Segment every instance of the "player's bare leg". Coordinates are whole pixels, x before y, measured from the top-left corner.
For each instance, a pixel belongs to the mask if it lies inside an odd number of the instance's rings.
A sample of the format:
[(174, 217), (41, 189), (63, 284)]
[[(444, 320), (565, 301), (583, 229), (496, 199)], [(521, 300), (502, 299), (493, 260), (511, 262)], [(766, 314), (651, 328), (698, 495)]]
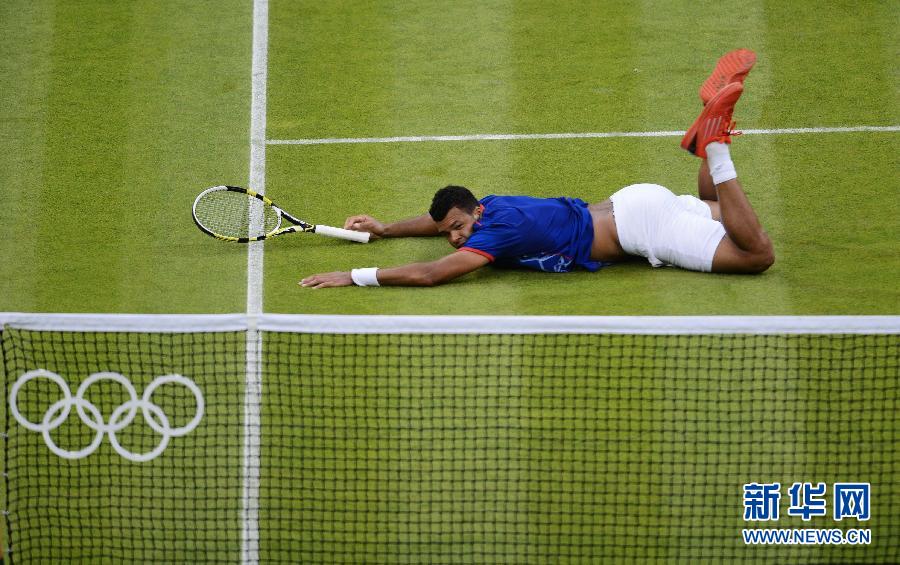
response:
[(698, 189), (700, 200), (715, 201), (719, 198), (718, 197), (712, 177), (710, 173), (707, 159), (702, 159), (701, 162), (698, 174)]
[(698, 188), (699, 198), (705, 202), (710, 207), (713, 219), (717, 220), (721, 220), (720, 207), (718, 201), (718, 196), (709, 168), (707, 160), (702, 158), (698, 174)]
[(775, 260), (771, 242), (761, 225), (740, 184), (727, 146), (731, 141), (732, 115), (734, 106), (743, 91), (743, 85), (737, 81), (724, 87), (711, 99), (684, 137), (681, 144), (683, 148), (703, 159), (698, 178), (698, 189), (708, 194), (710, 181), (714, 184), (720, 217), (726, 233), (715, 253), (712, 266), (714, 272), (760, 273), (769, 268)]
[(764, 230), (742, 187), (736, 178), (719, 183), (715, 186), (718, 196), (718, 201), (722, 223), (726, 231), (726, 235), (716, 252), (713, 261), (713, 272), (763, 272), (774, 263), (774, 252), (771, 240)]

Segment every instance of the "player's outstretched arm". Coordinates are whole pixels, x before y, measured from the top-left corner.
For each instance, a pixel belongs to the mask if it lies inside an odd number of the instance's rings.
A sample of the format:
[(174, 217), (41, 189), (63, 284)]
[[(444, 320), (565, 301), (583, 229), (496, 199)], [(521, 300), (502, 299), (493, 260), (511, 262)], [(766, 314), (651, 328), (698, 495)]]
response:
[(368, 273), (358, 274), (355, 282), (351, 272), (335, 272), (312, 275), (300, 281), (301, 286), (311, 288), (321, 288), (347, 286), (360, 283), (365, 286), (434, 286), (445, 283), (480, 268), (490, 262), (487, 258), (475, 253), (460, 251), (435, 261), (424, 263), (415, 263), (392, 268), (373, 270), (363, 269), (359, 271), (371, 271)]
[(401, 237), (434, 236), (439, 235), (439, 229), (429, 214), (419, 216), (386, 225), (369, 215), (357, 215), (349, 217), (345, 222), (344, 229), (368, 232), (372, 235), (372, 239), (391, 237)]

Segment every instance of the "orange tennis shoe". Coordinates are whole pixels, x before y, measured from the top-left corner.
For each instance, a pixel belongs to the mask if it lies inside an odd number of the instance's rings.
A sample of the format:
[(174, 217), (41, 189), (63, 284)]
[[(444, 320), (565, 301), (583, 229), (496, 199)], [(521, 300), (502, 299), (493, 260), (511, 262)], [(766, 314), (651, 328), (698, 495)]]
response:
[(681, 142), (681, 147), (698, 157), (706, 158), (706, 146), (712, 142), (731, 143), (731, 134), (738, 135), (739, 133), (730, 130), (735, 124), (732, 120), (734, 106), (743, 92), (743, 85), (739, 82), (734, 82), (727, 85), (709, 100), (697, 119), (686, 133)]
[(756, 62), (756, 55), (753, 51), (746, 49), (737, 49), (726, 54), (721, 57), (712, 73), (700, 88), (699, 93), (704, 106), (723, 88), (727, 85), (734, 82), (743, 83), (746, 77)]

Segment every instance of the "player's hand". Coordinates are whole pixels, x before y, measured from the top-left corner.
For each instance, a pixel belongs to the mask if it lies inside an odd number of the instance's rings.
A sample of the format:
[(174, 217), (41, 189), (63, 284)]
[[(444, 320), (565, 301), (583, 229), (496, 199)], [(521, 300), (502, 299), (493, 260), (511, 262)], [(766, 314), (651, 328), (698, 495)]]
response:
[(341, 287), (344, 286), (350, 286), (354, 284), (352, 280), (350, 272), (330, 272), (332, 273), (315, 274), (301, 280), (298, 284), (303, 287), (314, 288)]
[(379, 239), (384, 236), (385, 225), (373, 217), (366, 215), (356, 215), (350, 217), (345, 221), (344, 228), (349, 230), (367, 232), (371, 234), (370, 239)]

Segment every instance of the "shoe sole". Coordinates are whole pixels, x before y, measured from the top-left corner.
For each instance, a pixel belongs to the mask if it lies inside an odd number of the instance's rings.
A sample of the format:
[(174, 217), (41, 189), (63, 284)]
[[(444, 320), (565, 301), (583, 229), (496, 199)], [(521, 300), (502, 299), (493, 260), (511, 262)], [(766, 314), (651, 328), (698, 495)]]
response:
[(742, 83), (756, 62), (756, 55), (753, 51), (746, 49), (737, 49), (722, 56), (718, 61), (714, 70), (698, 91), (705, 106), (723, 87), (734, 82)]

